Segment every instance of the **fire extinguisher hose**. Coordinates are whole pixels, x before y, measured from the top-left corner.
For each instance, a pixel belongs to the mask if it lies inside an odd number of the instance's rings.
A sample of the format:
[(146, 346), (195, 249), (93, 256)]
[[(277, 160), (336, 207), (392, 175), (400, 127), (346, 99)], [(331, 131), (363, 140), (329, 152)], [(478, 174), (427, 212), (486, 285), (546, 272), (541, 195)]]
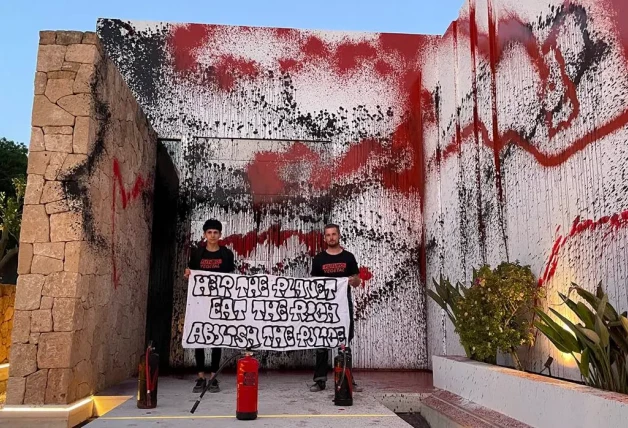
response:
[(223, 369), (226, 366), (232, 361), (240, 355), (239, 353), (235, 353), (235, 354), (222, 364), (213, 376), (209, 380), (203, 390), (201, 394), (192, 407), (191, 411), (192, 415), (196, 410), (201, 400), (211, 385), (213, 381)]
[(343, 368), (340, 380), (337, 386), (337, 391), (340, 391), (342, 384), (344, 380), (346, 369), (346, 365), (347, 359), (346, 355), (346, 351), (343, 347), (342, 351), (344, 355), (343, 360)]

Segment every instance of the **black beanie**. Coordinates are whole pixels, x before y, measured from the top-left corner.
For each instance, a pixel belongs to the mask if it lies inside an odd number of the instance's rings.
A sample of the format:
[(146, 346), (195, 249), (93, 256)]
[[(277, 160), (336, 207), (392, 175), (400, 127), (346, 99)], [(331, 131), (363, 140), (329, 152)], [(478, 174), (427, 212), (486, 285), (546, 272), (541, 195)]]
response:
[(204, 223), (203, 228), (203, 232), (205, 232), (210, 229), (215, 230), (219, 230), (217, 231), (222, 232), (222, 223), (219, 221), (215, 219), (209, 219)]

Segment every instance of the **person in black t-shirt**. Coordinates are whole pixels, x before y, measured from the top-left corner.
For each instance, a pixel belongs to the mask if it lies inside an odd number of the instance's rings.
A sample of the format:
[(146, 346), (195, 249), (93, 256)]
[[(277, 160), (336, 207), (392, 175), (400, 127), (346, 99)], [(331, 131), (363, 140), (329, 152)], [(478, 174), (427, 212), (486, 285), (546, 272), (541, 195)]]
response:
[[(349, 335), (347, 347), (352, 340), (354, 333), (353, 310), (353, 305), (351, 293), (351, 287), (358, 287), (361, 283), (359, 276), (359, 267), (354, 255), (340, 246), (340, 229), (338, 225), (334, 224), (328, 224), (324, 230), (324, 238), (328, 248), (315, 256), (312, 263), (311, 276), (320, 277), (348, 277), (350, 287), (347, 288), (347, 294), (350, 319)], [(329, 349), (316, 349), (316, 362), (313, 380), (315, 382), (309, 391), (316, 392), (325, 390), (328, 370), (328, 361)], [(354, 381), (354, 390), (361, 391), (361, 390)]]
[[(204, 235), (207, 242), (206, 246), (202, 246), (192, 253), (189, 261), (188, 268), (185, 270), (184, 277), (189, 279), (190, 270), (199, 270), (224, 273), (231, 273), (235, 271), (234, 255), (231, 250), (218, 244), (220, 238), (222, 233), (222, 225), (220, 221), (213, 219), (206, 221), (203, 227)], [(205, 368), (205, 348), (197, 348), (195, 351), (196, 364), (199, 376), (193, 389), (194, 394), (200, 392), (206, 387)], [(213, 348), (211, 356), (210, 377), (218, 370), (222, 353), (222, 348)], [(216, 378), (209, 387), (209, 392), (218, 392), (220, 389)]]

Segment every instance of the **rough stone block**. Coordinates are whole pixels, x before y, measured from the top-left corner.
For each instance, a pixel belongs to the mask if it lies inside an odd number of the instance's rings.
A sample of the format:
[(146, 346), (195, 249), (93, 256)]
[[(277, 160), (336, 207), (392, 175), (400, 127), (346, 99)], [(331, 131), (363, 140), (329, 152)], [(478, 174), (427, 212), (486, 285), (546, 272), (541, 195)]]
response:
[(53, 327), (52, 312), (49, 308), (48, 310), (38, 310), (32, 311), (31, 318), (31, 333), (42, 333), (51, 332)]
[(42, 296), (40, 307), (40, 309), (52, 309), (54, 300), (54, 298), (50, 296)]
[(45, 205), (47, 214), (54, 214), (69, 211), (69, 207), (68, 203), (66, 199), (65, 199), (58, 201), (49, 203)]
[[(30, 174), (44, 175), (50, 161), (52, 153), (44, 151), (38, 151), (29, 154), (28, 159), (27, 173)], [(42, 141), (43, 139), (43, 131), (42, 133)]]
[(39, 309), (44, 281), (44, 276), (40, 274), (29, 274), (18, 276), (17, 284), (16, 288), (15, 307), (16, 310), (32, 310)]
[(55, 300), (52, 312), (54, 327), (54, 331), (73, 331), (82, 329), (83, 324), (84, 312), (80, 299), (68, 298), (55, 298)]
[(96, 64), (100, 58), (100, 54), (96, 45), (88, 44), (77, 44), (68, 46), (67, 52), (65, 55), (65, 60), (68, 61), (77, 62), (87, 64)]
[(18, 262), (18, 275), (26, 274), (30, 273), (30, 267), (32, 262), (33, 252), (33, 245), (29, 243), (22, 243), (19, 245)]
[(82, 257), (86, 257), (87, 247), (88, 245), (86, 241), (74, 241), (72, 242), (67, 242), (65, 246), (65, 257), (64, 270), (69, 272), (82, 273), (88, 273), (86, 272), (82, 272), (80, 268), (81, 262)]
[(78, 71), (74, 82), (73, 89), (74, 93), (91, 93), (91, 89), (92, 81), (94, 77), (95, 70), (95, 66), (92, 64), (81, 64), (79, 71)]
[(90, 395), (93, 393), (93, 389), (90, 385), (89, 383), (85, 382), (78, 384), (77, 391), (77, 399), (81, 399)]
[[(63, 66), (62, 65), (62, 70), (49, 72), (47, 74), (48, 79), (67, 79), (71, 80), (75, 79), (77, 72), (72, 70), (67, 69), (68, 67), (65, 62)], [(71, 63), (69, 64), (73, 64), (75, 63)]]
[(33, 245), (33, 254), (52, 258), (60, 260), (64, 260), (65, 244), (63, 243), (37, 243)]
[(11, 348), (9, 375), (12, 377), (23, 377), (29, 375), (37, 370), (37, 345), (14, 343)]
[[(58, 105), (56, 105), (49, 101), (45, 95), (35, 95), (34, 100), (32, 114), (32, 126), (37, 126), (41, 127), (46, 126), (74, 126), (74, 115), (69, 113)], [(66, 99), (65, 97), (60, 100)]]
[(26, 386), (24, 398), (24, 404), (37, 405), (44, 404), (45, 395), (48, 376), (48, 370), (40, 370), (26, 377)]
[(83, 359), (74, 367), (73, 372), (76, 380), (80, 383), (82, 382), (93, 383), (95, 376), (93, 364), (89, 359)]
[(37, 354), (37, 364), (39, 368), (70, 368), (73, 332), (53, 332), (51, 333), (43, 333), (40, 335)]
[(24, 196), (24, 205), (36, 205), (40, 203), (40, 201), (44, 186), (44, 176), (36, 174), (29, 174), (27, 179), (27, 183)]
[(69, 211), (64, 213), (52, 214), (50, 217), (50, 238), (51, 242), (64, 242), (81, 240), (83, 237), (83, 222), (81, 214), (78, 212)]
[(54, 273), (46, 277), (42, 292), (43, 296), (58, 297), (68, 297), (75, 298), (79, 297), (82, 278), (80, 274), (72, 272), (62, 272), (58, 273)]
[(45, 146), (47, 151), (52, 152), (57, 152), (72, 153), (72, 135), (56, 134), (48, 134), (44, 136)]
[(49, 79), (46, 86), (45, 95), (51, 102), (55, 103), (61, 98), (73, 94), (74, 79)]
[(94, 283), (99, 286), (93, 286), (91, 289), (89, 304), (91, 306), (104, 306), (110, 303), (113, 292), (113, 286), (104, 279), (109, 278), (102, 275), (98, 275), (94, 277)]
[(19, 405), (23, 404), (24, 396), (25, 392), (26, 378), (24, 377), (9, 377), (7, 384), (7, 394), (6, 405)]
[(81, 64), (80, 62), (75, 62), (65, 61), (62, 67), (62, 70), (68, 71), (72, 71), (74, 73), (76, 78), (76, 73), (80, 70)]
[(64, 194), (63, 183), (60, 181), (47, 181), (44, 186), (40, 200), (40, 203), (45, 204), (58, 201), (64, 199)]
[[(95, 367), (96, 363), (93, 361), (91, 361), (92, 349), (93, 336), (94, 336), (93, 330), (89, 334), (84, 328), (79, 334), (75, 335), (75, 339), (73, 345), (73, 363), (76, 364), (82, 361), (86, 360), (91, 362)], [(86, 311), (85, 316), (86, 319), (85, 323), (87, 326), (87, 319), (91, 311)], [(84, 379), (80, 379), (78, 380), (84, 381)]]
[(49, 163), (46, 169), (44, 177), (46, 180), (50, 180), (52, 181), (57, 180), (61, 171), (64, 162), (68, 154), (63, 152), (53, 152), (49, 159)]
[(42, 45), (54, 45), (56, 42), (56, 32), (54, 31), (40, 31), (39, 34), (39, 44)]
[(31, 333), (29, 337), (29, 343), (32, 344), (37, 345), (39, 341), (40, 333)]
[(37, 127), (31, 127), (31, 135), (29, 149), (30, 153), (34, 152), (45, 151), (44, 135), (41, 128)]
[(41, 95), (45, 93), (46, 86), (47, 82), (47, 74), (44, 72), (36, 72), (35, 78), (34, 81), (34, 94), (37, 95)]
[(97, 34), (94, 32), (85, 32), (83, 35), (82, 43), (85, 44), (92, 44), (97, 45), (100, 43)]
[(63, 164), (61, 169), (61, 173), (64, 177), (68, 177), (76, 172), (77, 167), (83, 164), (87, 161), (87, 155), (79, 154), (68, 154)]
[(59, 99), (57, 103), (62, 109), (74, 116), (90, 116), (93, 110), (92, 105), (93, 98), (91, 94), (87, 93), (80, 93), (82, 94), (69, 95)]
[(50, 229), (48, 216), (43, 205), (25, 205), (23, 208), (22, 222), (20, 236), (20, 241), (28, 243), (43, 242), (50, 242)]
[(74, 130), (73, 127), (69, 126), (63, 126), (59, 127), (53, 126), (45, 126), (47, 127), (43, 127), (43, 130), (44, 134), (55, 134), (72, 135)]
[(37, 61), (36, 71), (45, 72), (60, 70), (63, 64), (66, 54), (67, 49), (65, 46), (53, 45), (44, 45), (39, 47)]
[(69, 368), (64, 368), (60, 369), (55, 369), (49, 370), (45, 401), (46, 404), (67, 404), (72, 401), (72, 395), (69, 387), (72, 379), (72, 370)]
[(56, 40), (56, 44), (61, 45), (70, 45), (74, 44), (81, 43), (83, 37), (83, 33), (78, 31), (57, 31)]
[(31, 272), (34, 274), (39, 274), (48, 275), (55, 272), (59, 272), (63, 271), (63, 260), (38, 255), (34, 255), (31, 268)]
[(73, 142), (73, 152), (79, 154), (89, 154), (91, 151), (96, 139), (97, 123), (92, 117), (77, 117), (74, 129)]
[(12, 333), (11, 337), (12, 343), (26, 343), (29, 341), (31, 317), (31, 311), (15, 310), (13, 320), (13, 326)]

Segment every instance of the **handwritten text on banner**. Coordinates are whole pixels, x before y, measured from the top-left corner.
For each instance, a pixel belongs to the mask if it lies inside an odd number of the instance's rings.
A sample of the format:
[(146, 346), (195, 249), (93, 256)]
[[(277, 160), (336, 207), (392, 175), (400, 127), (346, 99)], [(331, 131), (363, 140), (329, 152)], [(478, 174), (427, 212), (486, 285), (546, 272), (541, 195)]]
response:
[(267, 275), (242, 275), (217, 273), (202, 271), (192, 271), (188, 283), (187, 306), (184, 327), (183, 348), (214, 347), (287, 351), (318, 348), (333, 348), (346, 343), (350, 323), (347, 296), (348, 278), (296, 278)]

